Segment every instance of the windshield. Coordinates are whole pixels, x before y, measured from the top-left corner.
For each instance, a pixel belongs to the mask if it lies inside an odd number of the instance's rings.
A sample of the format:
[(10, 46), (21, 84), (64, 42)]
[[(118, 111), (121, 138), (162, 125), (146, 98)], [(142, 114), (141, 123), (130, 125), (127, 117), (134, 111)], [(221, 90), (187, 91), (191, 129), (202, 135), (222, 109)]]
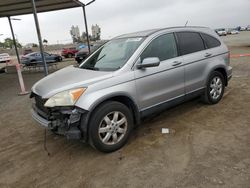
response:
[(142, 37), (138, 37), (134, 38), (129, 38), (115, 39), (108, 42), (102, 47), (95, 52), (89, 59), (83, 62), (80, 66), (80, 68), (87, 69), (103, 71), (114, 71), (120, 69), (127, 61), (133, 54), (138, 47), (142, 43), (143, 39)]

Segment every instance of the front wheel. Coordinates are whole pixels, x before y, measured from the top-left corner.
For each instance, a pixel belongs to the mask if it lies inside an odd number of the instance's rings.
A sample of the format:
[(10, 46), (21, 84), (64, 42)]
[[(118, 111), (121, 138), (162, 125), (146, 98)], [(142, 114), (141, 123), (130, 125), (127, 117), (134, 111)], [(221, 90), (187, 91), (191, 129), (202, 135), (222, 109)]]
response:
[(100, 151), (105, 152), (111, 152), (119, 149), (125, 145), (133, 128), (133, 118), (130, 110), (123, 104), (115, 101), (111, 101), (103, 104), (94, 111), (92, 116), (90, 120), (89, 129), (89, 141), (92, 147), (93, 147)]
[(210, 74), (210, 75), (207, 83), (205, 92), (204, 97), (204, 102), (208, 103), (209, 104), (215, 104), (219, 102), (223, 96), (225, 87), (225, 81), (224, 77), (221, 72), (215, 71)]
[(81, 64), (82, 62), (82, 60), (76, 60), (78, 64)]

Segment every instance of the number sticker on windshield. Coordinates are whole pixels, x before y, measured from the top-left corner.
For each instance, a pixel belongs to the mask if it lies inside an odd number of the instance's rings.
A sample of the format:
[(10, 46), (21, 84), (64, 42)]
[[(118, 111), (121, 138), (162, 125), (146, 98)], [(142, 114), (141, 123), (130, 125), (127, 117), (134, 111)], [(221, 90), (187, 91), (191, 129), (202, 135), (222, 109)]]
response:
[(142, 38), (130, 38), (125, 41), (127, 42), (138, 42), (142, 40)]

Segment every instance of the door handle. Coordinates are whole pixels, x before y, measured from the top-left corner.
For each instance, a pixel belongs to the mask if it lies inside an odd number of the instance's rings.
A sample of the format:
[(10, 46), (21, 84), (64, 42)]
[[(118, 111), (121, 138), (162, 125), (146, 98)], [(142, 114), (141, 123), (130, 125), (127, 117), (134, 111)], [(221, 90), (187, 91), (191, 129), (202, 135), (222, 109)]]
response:
[(212, 56), (212, 54), (211, 53), (207, 53), (203, 56), (208, 57)]
[(178, 61), (174, 61), (172, 64), (172, 66), (177, 66), (182, 64), (182, 62)]

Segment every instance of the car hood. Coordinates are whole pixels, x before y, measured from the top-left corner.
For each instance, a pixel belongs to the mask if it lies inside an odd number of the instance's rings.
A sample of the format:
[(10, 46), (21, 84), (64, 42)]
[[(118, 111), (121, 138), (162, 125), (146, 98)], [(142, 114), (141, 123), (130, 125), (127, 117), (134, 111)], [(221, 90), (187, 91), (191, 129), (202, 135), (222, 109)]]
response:
[(92, 84), (105, 79), (112, 77), (112, 72), (107, 72), (88, 70), (72, 66), (70, 66), (49, 75), (37, 82), (32, 88), (32, 92), (42, 97), (43, 98), (48, 98), (56, 94), (57, 93), (67, 90), (80, 87), (87, 87)]

